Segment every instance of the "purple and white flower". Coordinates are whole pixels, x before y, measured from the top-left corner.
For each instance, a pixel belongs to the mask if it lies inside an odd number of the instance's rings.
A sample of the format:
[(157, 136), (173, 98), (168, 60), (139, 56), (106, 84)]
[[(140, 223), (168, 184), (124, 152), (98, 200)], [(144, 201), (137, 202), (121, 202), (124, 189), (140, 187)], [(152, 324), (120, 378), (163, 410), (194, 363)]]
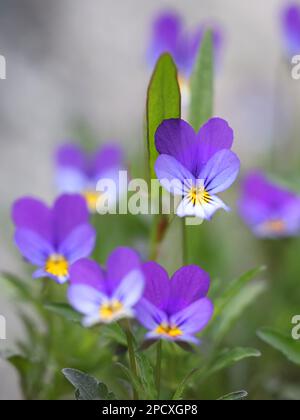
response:
[(168, 53), (172, 56), (178, 68), (179, 76), (179, 82), (181, 87), (182, 93), (187, 95), (189, 90), (189, 81), (195, 62), (200, 45), (202, 41), (205, 30), (210, 26), (213, 30), (213, 40), (215, 56), (215, 60), (217, 67), (220, 60), (220, 54), (222, 49), (223, 39), (223, 35), (221, 29), (214, 22), (210, 25), (206, 24), (202, 24), (192, 31), (187, 30), (180, 15), (175, 12), (170, 11), (166, 11), (159, 14), (153, 23), (150, 45), (148, 52), (148, 59), (152, 68), (154, 67), (161, 54)]
[[(59, 148), (56, 155), (57, 177), (57, 184), (60, 191), (70, 193), (80, 193), (85, 197), (90, 211), (95, 212), (98, 204), (101, 200), (101, 194), (97, 189), (97, 183), (102, 179), (109, 179), (115, 182), (116, 187), (118, 184), (119, 172), (124, 169), (124, 159), (122, 151), (119, 146), (109, 144), (104, 146), (93, 154), (88, 154), (79, 146), (71, 144), (67, 144)], [(118, 193), (115, 197), (110, 197), (110, 200), (117, 200)]]
[(52, 209), (39, 200), (31, 198), (22, 198), (15, 202), (12, 211), (12, 218), (16, 228), (15, 235), (15, 243), (23, 257), (29, 262), (40, 268), (33, 274), (33, 278), (49, 277), (60, 283), (66, 282), (69, 277), (69, 266), (79, 259), (90, 255), (95, 245), (96, 233), (89, 221), (89, 213), (84, 199), (78, 195), (63, 195), (57, 199)]
[(87, 259), (78, 260), (71, 268), (70, 273), (70, 286), (68, 292), (68, 298), (70, 303), (76, 310), (84, 315), (83, 321), (83, 325), (87, 327), (100, 323), (110, 323), (121, 319), (135, 316), (135, 307), (141, 298), (144, 290), (144, 277), (141, 267), (140, 258), (136, 252), (128, 248), (117, 248), (109, 257), (107, 263), (106, 272), (95, 262)]
[(143, 269), (146, 281), (146, 285), (143, 298), (137, 306), (136, 311), (139, 322), (149, 331), (146, 335), (146, 339), (151, 340), (157, 340), (162, 339), (170, 341), (177, 341), (188, 342), (199, 344), (199, 340), (195, 336), (195, 334), (201, 332), (212, 318), (213, 312), (213, 305), (207, 297), (210, 283), (209, 275), (203, 270), (197, 266), (192, 265), (183, 267), (176, 272), (170, 281), (166, 271), (158, 264), (154, 262), (144, 264)]
[(177, 209), (178, 217), (192, 216), (209, 220), (218, 209), (230, 210), (217, 195), (230, 187), (237, 178), (240, 168), (240, 162), (236, 154), (230, 150), (233, 143), (233, 131), (225, 120), (218, 118), (212, 118), (196, 133), (188, 123), (180, 119), (165, 120), (158, 128), (155, 137), (157, 150), (160, 154), (155, 165), (156, 174), (163, 187), (172, 194), (183, 197)]
[(265, 174), (259, 171), (255, 171), (248, 174), (245, 178), (242, 187), (241, 198), (239, 204), (239, 211), (242, 219), (250, 228), (255, 235), (262, 238), (279, 238), (300, 235), (300, 196), (268, 180)]

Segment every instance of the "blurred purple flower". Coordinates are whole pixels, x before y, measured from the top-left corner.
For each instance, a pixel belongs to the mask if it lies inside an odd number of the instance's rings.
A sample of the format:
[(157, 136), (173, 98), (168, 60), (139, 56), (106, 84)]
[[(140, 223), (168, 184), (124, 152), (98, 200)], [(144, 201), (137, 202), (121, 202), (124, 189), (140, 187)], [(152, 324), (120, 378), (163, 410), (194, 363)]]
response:
[(68, 298), (72, 306), (79, 312), (84, 314), (83, 325), (88, 327), (98, 323), (110, 323), (125, 317), (133, 317), (135, 313), (134, 307), (141, 298), (144, 290), (144, 277), (141, 268), (140, 258), (136, 252), (128, 248), (117, 248), (109, 257), (107, 263), (107, 270), (105, 271), (95, 262), (87, 259), (83, 259), (75, 263), (70, 270), (70, 286), (68, 292)]
[(184, 26), (183, 22), (180, 15), (174, 12), (163, 12), (157, 17), (153, 23), (152, 33), (148, 55), (151, 67), (154, 67), (156, 62), (161, 54), (167, 52), (171, 54), (179, 70), (179, 78), (186, 81), (190, 77), (201, 42), (206, 29), (209, 27), (213, 27), (213, 38), (216, 62), (218, 62), (223, 39), (221, 31), (215, 24), (211, 25), (202, 24), (195, 30), (189, 33)]
[(285, 7), (283, 11), (281, 19), (283, 36), (286, 52), (289, 57), (291, 57), (295, 55), (300, 54), (300, 5), (296, 3), (292, 3)]
[(96, 189), (97, 184), (100, 179), (113, 179), (118, 186), (119, 171), (124, 170), (123, 155), (120, 147), (113, 145), (108, 145), (104, 146), (94, 154), (88, 155), (80, 146), (70, 144), (62, 146), (58, 149), (56, 157), (57, 175), (57, 184), (60, 191), (70, 193), (80, 193), (85, 197), (90, 211), (93, 212), (96, 210), (96, 205), (100, 197), (100, 193)]
[(146, 285), (143, 298), (137, 306), (136, 311), (138, 320), (149, 331), (146, 335), (146, 339), (153, 340), (164, 339), (170, 341), (177, 341), (190, 342), (198, 344), (199, 340), (194, 335), (203, 330), (213, 316), (213, 305), (210, 300), (206, 297), (209, 289), (210, 281), (209, 275), (203, 270), (197, 266), (187, 266), (183, 267), (176, 272), (170, 281), (167, 273), (161, 266), (154, 262), (144, 264), (143, 269), (146, 281)]
[(240, 162), (237, 156), (230, 150), (233, 143), (233, 131), (225, 120), (218, 118), (212, 118), (203, 126), (197, 134), (188, 123), (180, 119), (165, 120), (158, 128), (155, 137), (157, 150), (160, 154), (155, 165), (155, 171), (162, 186), (172, 194), (184, 197), (177, 209), (178, 217), (193, 216), (204, 219), (210, 219), (217, 210), (222, 208), (228, 211), (228, 207), (215, 195), (228, 189), (237, 178), (240, 167)]
[(263, 238), (277, 238), (293, 236), (300, 234), (300, 197), (293, 193), (269, 181), (262, 172), (257, 171), (248, 174), (245, 179), (242, 186), (242, 191), (239, 206), (240, 215), (244, 221), (250, 228), (256, 236)]
[(69, 269), (70, 265), (79, 259), (90, 255), (94, 248), (96, 233), (89, 223), (89, 213), (84, 199), (78, 195), (63, 195), (57, 199), (52, 209), (48, 208), (43, 202), (32, 198), (22, 198), (15, 202), (12, 211), (12, 218), (16, 227), (15, 236), (15, 243), (19, 250), (27, 261), (40, 268), (33, 274), (33, 278), (49, 277), (60, 283), (66, 282), (69, 277)]

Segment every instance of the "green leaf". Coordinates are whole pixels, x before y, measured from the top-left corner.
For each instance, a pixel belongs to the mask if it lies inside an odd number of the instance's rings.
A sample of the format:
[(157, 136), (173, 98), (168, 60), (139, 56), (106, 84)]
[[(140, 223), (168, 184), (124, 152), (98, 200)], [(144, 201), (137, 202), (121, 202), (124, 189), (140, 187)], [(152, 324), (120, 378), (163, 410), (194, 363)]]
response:
[(180, 118), (181, 114), (181, 97), (177, 74), (177, 69), (172, 58), (169, 54), (163, 54), (160, 58), (157, 63), (149, 85), (147, 99), (146, 121), (147, 127), (147, 137), (150, 171), (151, 180), (156, 178), (154, 167), (158, 154), (155, 145), (155, 134), (158, 127), (165, 119), (176, 118)]
[(94, 377), (75, 369), (65, 368), (62, 372), (66, 379), (76, 388), (75, 395), (76, 399), (81, 400), (107, 400), (116, 399), (113, 393), (109, 392), (107, 386), (99, 381)]
[(132, 386), (139, 395), (143, 395), (144, 389), (142, 384), (140, 378), (136, 377), (131, 371), (131, 370), (121, 363), (116, 363), (116, 364), (123, 372)]
[(198, 371), (199, 373), (199, 369), (193, 369), (192, 371), (187, 374), (179, 385), (177, 389), (172, 398), (172, 400), (182, 400), (187, 386), (188, 386), (189, 381)]
[(17, 276), (11, 273), (5, 272), (1, 272), (0, 275), (0, 279), (2, 279), (6, 281), (15, 288), (20, 297), (21, 297), (27, 300), (31, 300), (33, 299), (30, 288), (28, 286), (24, 281)]
[(220, 343), (224, 337), (231, 329), (240, 318), (243, 312), (265, 291), (267, 287), (265, 282), (258, 282), (252, 283), (242, 288), (239, 293), (236, 294), (233, 299), (229, 300), (223, 309), (218, 319), (212, 324), (212, 328), (214, 340), (218, 343)]
[[(213, 99), (214, 95), (213, 82), (214, 73), (213, 68), (213, 50), (212, 33), (211, 31), (207, 31), (204, 36), (200, 47), (198, 56), (191, 80), (191, 99), (189, 113), (189, 122), (196, 131), (213, 116)], [(187, 226), (186, 224), (184, 234), (184, 258), (186, 264), (198, 264), (201, 256), (201, 250), (203, 243), (203, 226), (195, 225)]]
[(47, 310), (55, 314), (63, 317), (69, 321), (76, 323), (81, 323), (81, 319), (82, 317), (79, 313), (74, 310), (73, 310), (71, 306), (65, 303), (46, 303), (44, 306)]
[(213, 79), (214, 75), (213, 62), (213, 46), (212, 33), (209, 29), (204, 36), (200, 48), (194, 71), (191, 80), (191, 98), (189, 116), (189, 122), (197, 132), (203, 124), (213, 115)]
[(116, 342), (121, 345), (126, 346), (127, 346), (127, 343), (126, 336), (124, 333), (124, 331), (118, 323), (113, 323), (115, 324), (103, 325), (102, 328), (102, 336), (109, 340), (113, 342)]
[(154, 371), (152, 366), (149, 360), (145, 354), (141, 352), (137, 352), (136, 357), (141, 383), (144, 389), (143, 398), (147, 400), (157, 400), (157, 391), (155, 383), (154, 375)]
[(233, 280), (221, 294), (219, 298), (214, 301), (215, 308), (214, 317), (217, 317), (222, 311), (226, 305), (230, 304), (230, 302), (241, 290), (244, 286), (252, 280), (256, 278), (260, 274), (266, 270), (266, 266), (261, 266), (250, 270), (238, 278)]
[(257, 332), (260, 339), (282, 353), (288, 360), (295, 364), (300, 365), (300, 342), (292, 339), (292, 338), (270, 328), (263, 328)]
[(201, 374), (201, 381), (207, 378), (216, 373), (228, 368), (245, 359), (255, 357), (260, 357), (261, 353), (257, 350), (252, 348), (242, 348), (238, 347), (238, 348), (222, 350), (219, 354), (217, 354), (204, 370)]
[(239, 391), (231, 393), (220, 398), (217, 400), (231, 400), (229, 401), (236, 400), (243, 400), (247, 398), (248, 397), (248, 393), (247, 392), (242, 390), (243, 391)]
[(206, 366), (199, 368), (194, 369), (189, 373), (186, 376), (180, 384), (172, 398), (174, 400), (178, 400), (183, 399), (184, 392), (189, 384), (189, 381), (196, 376), (202, 382), (207, 379), (211, 376), (225, 369), (230, 367), (239, 362), (245, 359), (253, 357), (259, 357), (262, 355), (258, 350), (250, 348), (236, 348), (232, 349), (227, 349), (223, 350), (214, 357)]

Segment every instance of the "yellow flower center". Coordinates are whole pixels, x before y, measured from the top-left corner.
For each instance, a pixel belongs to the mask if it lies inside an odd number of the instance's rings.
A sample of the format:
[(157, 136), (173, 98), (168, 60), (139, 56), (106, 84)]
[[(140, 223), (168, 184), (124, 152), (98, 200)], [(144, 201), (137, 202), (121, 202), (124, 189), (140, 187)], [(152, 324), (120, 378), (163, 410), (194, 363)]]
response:
[(168, 336), (172, 338), (175, 338), (182, 335), (184, 333), (175, 325), (170, 325), (166, 323), (163, 323), (159, 325), (155, 331), (157, 334), (165, 336)]
[(99, 199), (101, 194), (99, 192), (91, 190), (90, 190), (83, 192), (83, 195), (87, 203), (87, 204), (89, 211), (93, 213), (96, 212), (97, 207), (97, 203)]
[(47, 273), (56, 277), (67, 277), (69, 273), (69, 264), (67, 260), (66, 260), (64, 256), (57, 254), (52, 254), (48, 259), (45, 266), (45, 270)]
[(197, 204), (203, 205), (211, 202), (211, 197), (209, 193), (205, 190), (204, 186), (200, 187), (192, 187), (189, 192), (188, 195), (188, 197), (194, 206)]
[(110, 321), (110, 320), (121, 312), (123, 308), (123, 304), (119, 301), (117, 300), (113, 300), (113, 301), (106, 303), (101, 306), (99, 310), (100, 316), (104, 321)]
[(285, 232), (286, 226), (285, 222), (283, 220), (279, 219), (275, 220), (271, 220), (264, 223), (264, 228), (269, 232), (271, 232), (279, 234)]

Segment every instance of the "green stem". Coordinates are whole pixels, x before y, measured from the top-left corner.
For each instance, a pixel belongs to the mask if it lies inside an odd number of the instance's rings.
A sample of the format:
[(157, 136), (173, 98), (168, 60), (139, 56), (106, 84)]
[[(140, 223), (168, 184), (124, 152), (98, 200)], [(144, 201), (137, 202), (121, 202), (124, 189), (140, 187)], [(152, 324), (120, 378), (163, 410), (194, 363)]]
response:
[(157, 348), (156, 349), (157, 353), (156, 354), (156, 367), (155, 376), (157, 392), (157, 397), (159, 401), (160, 397), (161, 379), (161, 368), (162, 350), (162, 340), (159, 340), (157, 344)]
[[(138, 376), (137, 371), (137, 367), (135, 355), (133, 339), (130, 326), (130, 323), (128, 322), (125, 328), (125, 332), (127, 340), (128, 350), (130, 365), (133, 375), (137, 378)], [(134, 401), (139, 399), (138, 394), (135, 388), (133, 386), (133, 397)]]
[(187, 245), (188, 247), (187, 238), (187, 227), (185, 223), (185, 217), (182, 221), (182, 249), (183, 265), (188, 264), (188, 254)]

